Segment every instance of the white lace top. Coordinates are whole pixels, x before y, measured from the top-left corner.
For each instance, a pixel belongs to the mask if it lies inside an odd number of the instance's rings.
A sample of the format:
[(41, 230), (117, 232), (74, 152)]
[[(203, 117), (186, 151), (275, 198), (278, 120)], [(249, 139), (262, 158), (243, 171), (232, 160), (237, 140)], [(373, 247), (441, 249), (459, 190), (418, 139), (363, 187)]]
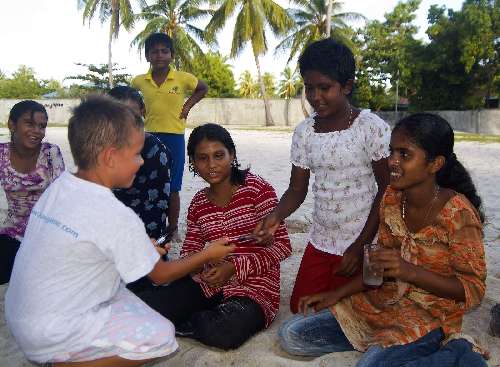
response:
[(362, 110), (349, 129), (326, 133), (315, 133), (314, 128), (314, 115), (301, 122), (294, 131), (291, 148), (291, 161), (294, 165), (311, 171), (314, 175), (313, 193), (314, 197), (313, 221), (310, 231), (310, 241), (315, 248), (328, 253), (340, 255), (355, 241), (364, 227), (377, 191), (377, 186), (371, 163), (389, 156), (390, 128), (381, 118), (367, 110)]

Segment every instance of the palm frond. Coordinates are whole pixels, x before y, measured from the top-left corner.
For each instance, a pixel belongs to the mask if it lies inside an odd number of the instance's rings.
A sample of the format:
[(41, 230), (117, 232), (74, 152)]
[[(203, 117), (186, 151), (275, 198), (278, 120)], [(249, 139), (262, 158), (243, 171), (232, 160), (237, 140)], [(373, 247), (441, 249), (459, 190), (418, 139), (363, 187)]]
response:
[(238, 4), (238, 0), (224, 0), (221, 5), (212, 15), (211, 19), (205, 29), (209, 38), (215, 38), (216, 34), (225, 27), (226, 23), (232, 16)]

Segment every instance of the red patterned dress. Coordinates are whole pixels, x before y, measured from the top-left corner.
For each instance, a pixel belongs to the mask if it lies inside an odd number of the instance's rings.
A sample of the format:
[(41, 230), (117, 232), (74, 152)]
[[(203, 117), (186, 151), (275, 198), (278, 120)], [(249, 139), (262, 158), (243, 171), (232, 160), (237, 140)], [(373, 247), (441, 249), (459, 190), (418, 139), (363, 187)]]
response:
[(251, 233), (258, 222), (271, 212), (277, 206), (277, 199), (276, 194), (272, 186), (260, 177), (247, 172), (245, 183), (236, 190), (229, 204), (222, 208), (215, 205), (208, 200), (205, 190), (199, 191), (193, 198), (188, 210), (187, 221), (187, 233), (181, 253), (181, 258), (204, 249), (205, 244), (223, 237), (229, 237), (232, 243), (237, 245), (236, 251), (226, 259), (235, 265), (236, 272), (232, 279), (221, 287), (210, 287), (197, 276), (192, 278), (199, 283), (206, 297), (208, 298), (222, 291), (225, 299), (235, 296), (249, 297), (261, 306), (265, 314), (266, 328), (270, 325), (279, 308), (280, 292), (280, 262), (290, 256), (291, 250), (289, 238), (283, 222), (279, 227), (275, 234), (274, 242), (269, 246), (262, 246), (250, 240), (238, 240), (238, 237)]

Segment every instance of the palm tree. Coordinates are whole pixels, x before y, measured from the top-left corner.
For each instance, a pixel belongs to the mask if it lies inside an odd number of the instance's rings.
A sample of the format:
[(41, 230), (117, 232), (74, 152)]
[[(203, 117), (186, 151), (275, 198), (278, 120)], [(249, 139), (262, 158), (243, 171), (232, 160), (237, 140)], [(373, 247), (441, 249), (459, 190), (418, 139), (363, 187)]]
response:
[[(347, 25), (346, 21), (357, 20), (364, 20), (365, 18), (362, 14), (351, 12), (340, 12), (344, 3), (334, 0), (291, 0), (289, 1), (298, 7), (286, 9), (296, 24), (288, 33), (284, 39), (280, 42), (276, 48), (276, 52), (289, 52), (288, 62), (303, 51), (310, 43), (326, 37), (330, 37), (342, 42), (352, 48), (354, 46), (352, 40), (352, 29)], [(301, 98), (301, 102), (303, 113), (307, 117), (308, 113), (305, 107), (305, 89), (302, 89)]]
[[(276, 48), (276, 52), (290, 51), (288, 61), (290, 61), (311, 43), (320, 39), (327, 37), (333, 38), (353, 48), (352, 35), (352, 29), (347, 25), (346, 21), (351, 21), (364, 20), (365, 18), (362, 14), (351, 12), (340, 12), (344, 3), (333, 0), (290, 0), (298, 7), (286, 9), (296, 24), (288, 33), (284, 39), (280, 42)], [(331, 7), (331, 16), (329, 22), (327, 15), (329, 7)], [(326, 28), (329, 23), (330, 25), (329, 29)]]
[(268, 98), (266, 96), (264, 83), (263, 81), (259, 57), (267, 52), (266, 28), (269, 28), (275, 36), (281, 36), (293, 26), (293, 21), (285, 10), (274, 1), (270, 0), (212, 0), (213, 3), (219, 6), (215, 12), (206, 28), (206, 32), (211, 38), (215, 38), (216, 33), (222, 30), (235, 12), (237, 12), (236, 22), (234, 28), (230, 57), (236, 57), (244, 48), (248, 41), (251, 45), (252, 49), (257, 71), (259, 85), (265, 108), (266, 124), (268, 126), (274, 125), (270, 110)]
[(203, 58), (203, 52), (197, 41), (201, 41), (210, 45), (216, 43), (206, 41), (203, 30), (193, 25), (192, 22), (202, 19), (212, 14), (213, 10), (200, 8), (201, 0), (156, 0), (155, 4), (143, 6), (141, 12), (136, 18), (147, 21), (145, 28), (132, 41), (131, 46), (137, 46), (140, 53), (144, 45), (146, 38), (151, 34), (157, 32), (162, 32), (168, 34), (172, 39), (175, 52), (175, 60), (176, 66), (191, 71), (193, 67), (192, 61), (193, 57), (199, 57)]
[(280, 97), (285, 99), (286, 103), (285, 106), (285, 118), (286, 126), (290, 126), (289, 119), (289, 111), (290, 99), (296, 96), (299, 89), (302, 83), (296, 72), (292, 70), (288, 65), (281, 74), (281, 78), (278, 83), (278, 92)]
[(110, 88), (113, 88), (113, 73), (112, 50), (112, 43), (118, 36), (121, 25), (128, 31), (133, 28), (135, 20), (130, 0), (77, 0), (79, 9), (83, 8), (83, 22), (91, 20), (97, 12), (99, 16), (99, 20), (103, 23), (110, 18), (108, 49), (108, 75)]
[(239, 82), (239, 94), (241, 97), (248, 98), (254, 98), (257, 96), (259, 87), (255, 81), (254, 80), (251, 73), (247, 70), (246, 70), (240, 75)]
[(274, 97), (276, 94), (275, 78), (274, 74), (273, 74), (269, 72), (265, 72), (263, 75), (263, 80), (265, 88), (265, 92), (267, 97)]

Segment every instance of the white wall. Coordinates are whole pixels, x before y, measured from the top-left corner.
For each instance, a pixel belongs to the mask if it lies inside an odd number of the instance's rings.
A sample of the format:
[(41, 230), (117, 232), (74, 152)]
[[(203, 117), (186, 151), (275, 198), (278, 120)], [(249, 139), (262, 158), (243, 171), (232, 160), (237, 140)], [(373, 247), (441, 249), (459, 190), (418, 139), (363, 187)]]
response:
[[(194, 107), (189, 116), (188, 124), (196, 125), (206, 122), (215, 122), (224, 125), (257, 126), (265, 126), (265, 115), (263, 101), (259, 99), (219, 98), (206, 98)], [(448, 120), (455, 130), (476, 133), (500, 135), (500, 109), (489, 109), (487, 110), (461, 111), (440, 111), (436, 112)], [(80, 102), (75, 99), (52, 99), (37, 101), (45, 106), (49, 115), (49, 124), (67, 124), (72, 108)], [(276, 126), (286, 126), (287, 101), (282, 99), (270, 99), (271, 112)], [(294, 126), (304, 119), (301, 106), (300, 99), (291, 99), (288, 105), (288, 120), (290, 125)], [(0, 100), (0, 123), (6, 123), (10, 109), (18, 100)], [(382, 118), (392, 125), (398, 120), (409, 113), (400, 111), (396, 116), (395, 112), (377, 112)]]

